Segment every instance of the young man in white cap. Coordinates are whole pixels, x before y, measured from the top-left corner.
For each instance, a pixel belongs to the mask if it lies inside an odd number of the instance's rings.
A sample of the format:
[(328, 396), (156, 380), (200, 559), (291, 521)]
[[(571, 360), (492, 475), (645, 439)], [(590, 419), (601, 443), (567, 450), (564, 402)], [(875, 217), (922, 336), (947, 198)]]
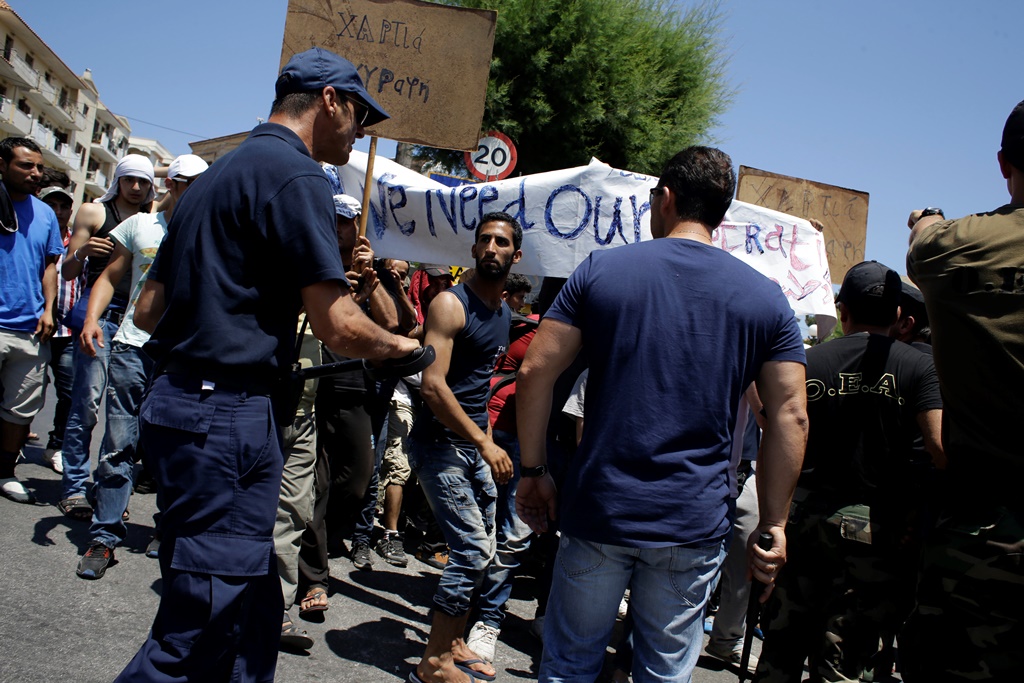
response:
[[(79, 562), (76, 572), (80, 578), (101, 579), (108, 565), (114, 561), (114, 547), (124, 540), (126, 529), (123, 517), (131, 494), (138, 433), (138, 410), (153, 363), (141, 349), (151, 335), (135, 326), (131, 316), (150, 267), (167, 233), (167, 225), (175, 205), (188, 188), (209, 166), (198, 156), (188, 154), (175, 158), (168, 169), (166, 183), (171, 201), (165, 210), (156, 214), (139, 212), (126, 220), (109, 233), (115, 246), (110, 261), (91, 289), (84, 325), (80, 337), (81, 352), (94, 359), (100, 350), (108, 350), (106, 424), (99, 461), (94, 477), (94, 508), (90, 533), (90, 545)], [(125, 317), (112, 339), (106, 338), (100, 319), (114, 297), (116, 285), (130, 274), (132, 293)]]
[[(114, 248), (114, 242), (109, 236), (114, 228), (138, 212), (155, 197), (153, 165), (147, 158), (136, 154), (129, 154), (118, 163), (109, 189), (100, 199), (80, 207), (72, 229), (72, 235), (61, 271), (62, 276), (68, 280), (78, 277), (84, 271), (86, 275), (86, 288), (79, 306), (72, 311), (69, 322), (74, 331), (80, 331), (84, 322), (84, 306), (89, 297), (89, 289), (94, 286), (110, 259)], [(66, 427), (62, 452), (64, 468), (61, 499), (58, 505), (63, 513), (72, 519), (87, 520), (92, 516), (91, 507), (86, 500), (86, 484), (89, 474), (91, 434), (98, 417), (100, 401), (106, 388), (109, 348), (103, 348), (93, 358), (76, 348), (73, 361), (74, 371), (71, 406)], [(131, 281), (129, 276), (117, 283), (109, 305), (101, 313), (99, 319), (105, 338), (112, 338), (124, 317), (130, 293)]]

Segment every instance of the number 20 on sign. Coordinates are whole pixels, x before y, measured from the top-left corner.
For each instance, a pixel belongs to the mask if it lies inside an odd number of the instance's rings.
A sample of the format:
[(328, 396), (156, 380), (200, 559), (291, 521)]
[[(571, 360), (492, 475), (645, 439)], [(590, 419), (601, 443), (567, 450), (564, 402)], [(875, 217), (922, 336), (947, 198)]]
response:
[(476, 151), (465, 151), (465, 162), (468, 169), (474, 176), (486, 182), (492, 180), (500, 180), (508, 177), (516, 166), (517, 154), (515, 146), (507, 136), (497, 131), (489, 131), (478, 141)]

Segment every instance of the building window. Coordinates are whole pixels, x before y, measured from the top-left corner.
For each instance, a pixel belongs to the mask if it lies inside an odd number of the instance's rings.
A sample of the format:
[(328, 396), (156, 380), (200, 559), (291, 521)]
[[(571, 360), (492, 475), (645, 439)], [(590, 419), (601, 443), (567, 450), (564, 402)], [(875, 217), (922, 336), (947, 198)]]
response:
[(34, 67), (34, 57), (30, 54), (26, 54), (25, 58), (24, 59), (25, 63), (30, 67)]
[(25, 114), (31, 116), (31, 109), (28, 104), (25, 98), (23, 98), (18, 102), (17, 107), (18, 109)]
[(13, 39), (10, 35), (6, 35), (5, 40), (3, 55), (5, 60), (10, 62), (13, 50)]

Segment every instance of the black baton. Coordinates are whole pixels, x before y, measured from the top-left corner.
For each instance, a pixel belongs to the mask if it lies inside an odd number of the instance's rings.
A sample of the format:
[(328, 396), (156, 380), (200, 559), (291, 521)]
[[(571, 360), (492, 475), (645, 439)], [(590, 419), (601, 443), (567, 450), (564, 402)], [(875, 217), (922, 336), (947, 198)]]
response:
[[(767, 586), (755, 578), (752, 578), (747, 610), (744, 640), (739, 668), (739, 682), (743, 683), (747, 678), (753, 678), (748, 674), (748, 669), (754, 637), (754, 631), (760, 621), (761, 611), (761, 604), (759, 600)], [(766, 532), (761, 532), (756, 545), (763, 550), (768, 551), (772, 549), (773, 536)]]

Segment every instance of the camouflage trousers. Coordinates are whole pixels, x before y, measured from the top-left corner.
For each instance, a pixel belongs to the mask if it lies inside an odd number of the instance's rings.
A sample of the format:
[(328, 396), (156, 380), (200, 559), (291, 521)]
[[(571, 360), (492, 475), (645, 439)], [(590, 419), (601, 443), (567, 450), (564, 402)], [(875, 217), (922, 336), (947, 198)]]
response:
[(907, 683), (955, 681), (1024, 681), (1024, 568), (1021, 561), (1024, 550), (1024, 515), (999, 507), (978, 505), (940, 519), (934, 534), (927, 542), (917, 592), (917, 604), (900, 637), (901, 673)]
[(803, 680), (804, 662), (809, 659), (810, 681), (856, 681), (875, 666), (882, 638), (887, 637), (890, 642), (912, 606), (916, 561), (915, 548), (871, 533), (871, 526), (864, 518), (861, 529), (840, 514), (807, 514), (792, 521), (787, 528), (787, 563), (764, 610), (762, 622), (765, 638), (755, 679), (761, 683), (799, 683)]

